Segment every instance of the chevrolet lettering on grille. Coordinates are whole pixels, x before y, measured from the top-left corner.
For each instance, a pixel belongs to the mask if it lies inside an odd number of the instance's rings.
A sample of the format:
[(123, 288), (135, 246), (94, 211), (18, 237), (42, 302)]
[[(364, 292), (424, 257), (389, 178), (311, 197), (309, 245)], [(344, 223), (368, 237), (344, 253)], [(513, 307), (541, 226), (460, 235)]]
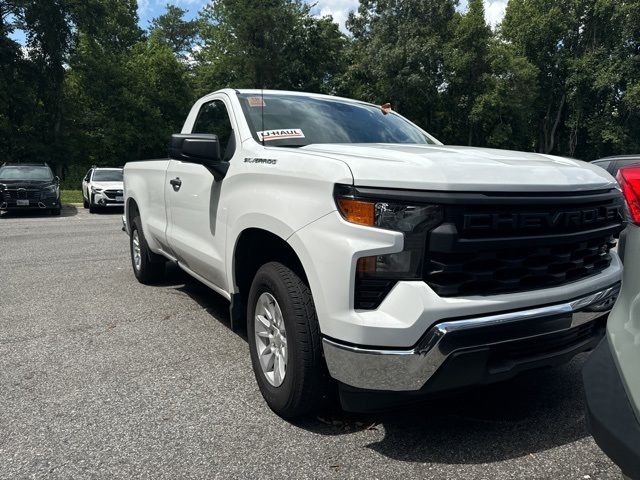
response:
[(465, 231), (510, 230), (553, 228), (587, 227), (614, 221), (619, 221), (623, 219), (621, 207), (614, 205), (568, 211), (550, 212), (499, 213), (488, 213), (468, 214), (464, 215), (463, 223)]

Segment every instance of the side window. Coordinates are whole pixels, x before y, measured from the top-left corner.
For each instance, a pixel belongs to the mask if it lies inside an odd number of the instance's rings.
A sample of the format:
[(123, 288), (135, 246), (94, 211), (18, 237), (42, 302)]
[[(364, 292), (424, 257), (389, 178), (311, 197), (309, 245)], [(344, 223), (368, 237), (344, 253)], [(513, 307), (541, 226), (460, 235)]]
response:
[(608, 161), (595, 161), (597, 162), (593, 162), (593, 164), (598, 166), (606, 170), (608, 170), (609, 164), (612, 162)]
[(192, 133), (203, 133), (214, 134), (218, 136), (220, 142), (221, 152), (224, 160), (229, 161), (233, 154), (235, 149), (235, 141), (229, 116), (224, 102), (220, 100), (214, 100), (204, 104), (201, 108), (199, 112), (193, 128)]
[(640, 158), (630, 158), (632, 159), (627, 159), (619, 161), (617, 167), (619, 169), (624, 167), (640, 165)]
[(616, 176), (619, 169), (624, 165), (622, 161), (611, 161), (607, 169), (609, 173), (611, 173), (614, 177)]

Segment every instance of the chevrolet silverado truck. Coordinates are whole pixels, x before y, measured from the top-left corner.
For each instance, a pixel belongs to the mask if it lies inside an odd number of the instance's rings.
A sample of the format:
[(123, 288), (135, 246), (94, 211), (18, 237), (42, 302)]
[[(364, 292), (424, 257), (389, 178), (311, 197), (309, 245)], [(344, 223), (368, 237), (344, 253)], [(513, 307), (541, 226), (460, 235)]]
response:
[(563, 364), (576, 354), (594, 348), (604, 334), (606, 317), (620, 289), (622, 264), (613, 247), (626, 222), (626, 207), (618, 183), (605, 170), (581, 161), (541, 154), (445, 145), (388, 107), (337, 97), (296, 92), (224, 89), (201, 98), (192, 108), (180, 133), (172, 136), (168, 158), (127, 163), (124, 170), (125, 220), (134, 275), (144, 284), (159, 281), (169, 260), (230, 301), (231, 328), (245, 326), (254, 373), (260, 390), (270, 409), (287, 418), (315, 410), (338, 392), (344, 410), (364, 411), (507, 379), (527, 370)]

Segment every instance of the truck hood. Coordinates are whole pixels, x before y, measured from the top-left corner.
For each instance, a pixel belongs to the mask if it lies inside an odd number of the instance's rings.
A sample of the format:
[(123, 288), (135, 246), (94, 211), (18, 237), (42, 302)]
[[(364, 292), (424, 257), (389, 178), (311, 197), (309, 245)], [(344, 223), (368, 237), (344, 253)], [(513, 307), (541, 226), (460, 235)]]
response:
[(340, 160), (346, 163), (352, 171), (355, 185), (375, 187), (454, 191), (489, 191), (532, 192), (594, 190), (617, 186), (615, 179), (602, 168), (577, 160), (543, 154), (460, 146), (380, 144), (313, 144), (301, 148), (302, 151), (312, 152)]
[(21, 188), (30, 189), (43, 188), (48, 187), (52, 185), (56, 185), (58, 183), (53, 179), (51, 180), (0, 180), (0, 189), (6, 188), (13, 189)]

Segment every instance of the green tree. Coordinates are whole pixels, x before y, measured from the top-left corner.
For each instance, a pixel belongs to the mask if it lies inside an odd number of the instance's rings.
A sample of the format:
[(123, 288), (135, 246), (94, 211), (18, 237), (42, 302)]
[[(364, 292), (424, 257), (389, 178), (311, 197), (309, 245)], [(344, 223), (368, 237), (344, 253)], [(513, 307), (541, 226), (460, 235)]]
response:
[(310, 6), (299, 0), (265, 0), (258, 4), (251, 0), (219, 0), (204, 8), (200, 16), (201, 50), (195, 55), (198, 65), (196, 76), (199, 93), (206, 93), (221, 87), (294, 89), (326, 92), (332, 90), (334, 77), (342, 71), (345, 38), (339, 31), (338, 26), (328, 18), (316, 18), (310, 15)]
[(69, 113), (68, 141), (76, 163), (86, 167), (92, 164), (103, 165), (120, 165), (132, 160), (157, 156), (164, 156), (170, 135), (179, 131), (193, 99), (189, 84), (187, 67), (177, 59), (169, 46), (154, 36), (139, 42), (124, 51), (105, 52), (89, 38), (81, 35), (67, 79), (67, 103), (74, 108)]
[(475, 145), (518, 150), (531, 151), (535, 149), (536, 113), (534, 106), (538, 95), (538, 69), (525, 58), (517, 54), (513, 46), (496, 39), (490, 41), (487, 55), (488, 69), (478, 81), (484, 88), (476, 97), (469, 115), (469, 125), (473, 126), (475, 133), (473, 137)]
[(445, 47), (444, 63), (445, 73), (445, 85), (442, 90), (445, 103), (447, 107), (444, 111), (442, 138), (448, 142), (471, 145), (485, 141), (479, 128), (477, 115), (471, 115), (471, 111), (478, 110), (476, 103), (488, 88), (486, 75), (490, 68), (489, 49), (493, 34), (485, 20), (483, 0), (470, 0), (466, 14), (455, 16), (451, 23), (452, 38)]
[(176, 55), (182, 58), (186, 58), (190, 52), (194, 45), (198, 35), (198, 23), (195, 19), (189, 21), (184, 18), (187, 11), (174, 5), (167, 4), (165, 13), (156, 18), (151, 21), (149, 30), (152, 35), (157, 35), (158, 38), (167, 43)]
[(518, 54), (523, 55), (538, 68), (539, 95), (536, 101), (538, 132), (538, 152), (549, 153), (554, 150), (566, 104), (566, 81), (569, 58), (574, 55), (573, 49), (575, 45), (572, 36), (572, 27), (571, 2), (561, 2), (557, 0), (509, 0), (504, 20), (501, 26), (501, 32), (504, 38), (515, 45)]
[(4, 0), (0, 0), (0, 152), (3, 152), (3, 158), (0, 158), (0, 162), (8, 160), (17, 160), (29, 156), (28, 148), (30, 143), (26, 141), (26, 137), (33, 136), (29, 106), (33, 101), (34, 90), (31, 86), (31, 74), (28, 63), (22, 57), (21, 46), (9, 36), (15, 31), (18, 10), (15, 4)]
[(581, 21), (579, 41), (581, 54), (570, 60), (567, 81), (567, 93), (569, 112), (567, 116), (565, 141), (568, 154), (588, 158), (594, 158), (606, 155), (625, 153), (637, 153), (640, 149), (640, 65), (638, 53), (640, 49), (640, 1), (621, 2), (601, 0), (597, 2), (582, 2), (579, 13)]
[(538, 135), (537, 149), (544, 153), (555, 152), (589, 159), (606, 154), (638, 150), (638, 105), (636, 100), (639, 71), (638, 53), (640, 34), (640, 1), (633, 0), (622, 2), (614, 0), (510, 0), (501, 29), (503, 37), (513, 44), (518, 54), (523, 55), (538, 69), (538, 94), (534, 104)]
[(357, 14), (350, 14), (347, 25), (353, 36), (350, 57), (352, 62), (342, 79), (341, 91), (348, 95), (378, 103), (391, 102), (394, 108), (437, 135), (441, 126), (437, 122), (440, 105), (440, 90), (445, 86), (444, 63), (445, 46), (451, 37), (451, 25), (455, 12), (455, 0), (408, 0), (401, 2), (393, 0), (361, 0)]

